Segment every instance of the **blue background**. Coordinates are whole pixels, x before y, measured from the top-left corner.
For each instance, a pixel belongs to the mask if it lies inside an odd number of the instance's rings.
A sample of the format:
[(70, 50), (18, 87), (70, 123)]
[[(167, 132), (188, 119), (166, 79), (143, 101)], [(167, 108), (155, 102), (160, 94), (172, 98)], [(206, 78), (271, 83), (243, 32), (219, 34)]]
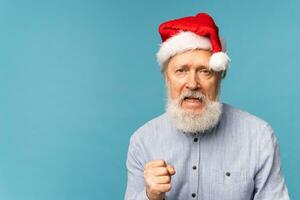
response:
[(226, 38), (229, 54), (232, 60), (228, 75), (223, 83), (222, 90), (223, 101), (248, 111), (268, 121), (276, 131), (280, 143), (283, 172), (292, 199), (300, 199), (299, 181), (300, 149), (299, 96), (300, 17), (299, 10), (300, 2), (295, 0), (285, 1), (223, 1), (193, 1), (167, 0), (163, 1), (69, 0), (0, 0), (0, 199), (10, 200), (123, 199), (126, 185), (126, 171), (125, 162), (130, 135), (141, 125), (164, 111), (165, 97), (164, 82), (155, 59), (160, 38), (157, 32), (158, 25), (163, 21), (195, 14), (201, 11), (210, 13), (215, 19), (221, 30), (221, 34)]

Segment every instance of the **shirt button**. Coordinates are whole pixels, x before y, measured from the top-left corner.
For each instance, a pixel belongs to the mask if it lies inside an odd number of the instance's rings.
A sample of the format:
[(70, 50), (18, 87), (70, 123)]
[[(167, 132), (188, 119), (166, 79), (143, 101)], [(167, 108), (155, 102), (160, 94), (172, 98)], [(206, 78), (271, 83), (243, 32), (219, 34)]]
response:
[(194, 138), (194, 142), (197, 142), (198, 140), (198, 138)]
[(195, 166), (193, 166), (192, 169), (195, 170), (198, 168)]
[(192, 193), (192, 197), (195, 198), (196, 196), (196, 194), (194, 193)]

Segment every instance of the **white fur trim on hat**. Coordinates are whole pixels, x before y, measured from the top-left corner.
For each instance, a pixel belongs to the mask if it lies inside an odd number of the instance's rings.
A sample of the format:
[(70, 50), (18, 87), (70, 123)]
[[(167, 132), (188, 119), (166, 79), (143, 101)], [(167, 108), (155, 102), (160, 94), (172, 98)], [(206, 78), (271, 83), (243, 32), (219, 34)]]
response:
[(188, 50), (196, 49), (200, 48), (202, 49), (211, 50), (211, 44), (209, 39), (205, 37), (197, 35), (197, 34), (191, 32), (185, 31), (187, 32), (181, 32), (178, 34), (170, 38), (161, 44), (158, 53), (156, 54), (158, 63), (159, 63), (162, 68), (163, 66), (168, 59), (177, 54)]
[[(211, 42), (210, 42), (209, 38), (198, 35), (192, 32), (187, 31), (183, 32), (183, 31), (168, 39), (160, 45), (160, 48), (156, 55), (159, 65), (163, 68), (165, 63), (173, 56), (179, 53), (184, 52), (190, 50), (197, 49), (212, 50)], [(215, 52), (217, 53), (213, 53), (210, 59), (209, 64), (209, 68), (215, 71), (219, 71), (226, 70), (227, 67), (230, 61), (230, 59), (226, 53), (225, 52)], [(226, 46), (224, 40), (221, 40), (221, 43), (223, 51), (225, 51)]]

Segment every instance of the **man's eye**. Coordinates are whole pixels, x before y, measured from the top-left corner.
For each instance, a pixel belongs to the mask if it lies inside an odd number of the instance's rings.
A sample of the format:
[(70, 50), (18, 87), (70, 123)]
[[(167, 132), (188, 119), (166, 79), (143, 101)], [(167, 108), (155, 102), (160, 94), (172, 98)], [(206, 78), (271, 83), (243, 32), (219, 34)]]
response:
[(184, 72), (184, 69), (178, 69), (175, 71), (180, 73)]
[(212, 71), (208, 70), (201, 70), (200, 73), (204, 75), (211, 75), (212, 73)]

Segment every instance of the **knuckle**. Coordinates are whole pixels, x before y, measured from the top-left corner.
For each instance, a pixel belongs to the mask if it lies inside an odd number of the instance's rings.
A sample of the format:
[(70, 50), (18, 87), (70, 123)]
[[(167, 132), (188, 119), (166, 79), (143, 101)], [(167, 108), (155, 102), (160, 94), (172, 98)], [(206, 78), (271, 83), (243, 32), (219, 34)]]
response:
[(168, 174), (168, 172), (167, 168), (162, 168), (162, 173), (164, 174)]
[(162, 165), (166, 165), (166, 162), (164, 160), (160, 160), (160, 164)]
[(172, 187), (171, 188), (171, 184), (167, 184), (166, 187), (166, 191), (170, 191)]
[(165, 165), (165, 161), (161, 159), (153, 161), (153, 165), (154, 164), (158, 166), (162, 166)]
[(166, 176), (165, 180), (166, 182), (170, 182), (171, 180), (170, 176)]
[(167, 167), (169, 168), (168, 169), (172, 171), (174, 171), (174, 167), (171, 165)]

